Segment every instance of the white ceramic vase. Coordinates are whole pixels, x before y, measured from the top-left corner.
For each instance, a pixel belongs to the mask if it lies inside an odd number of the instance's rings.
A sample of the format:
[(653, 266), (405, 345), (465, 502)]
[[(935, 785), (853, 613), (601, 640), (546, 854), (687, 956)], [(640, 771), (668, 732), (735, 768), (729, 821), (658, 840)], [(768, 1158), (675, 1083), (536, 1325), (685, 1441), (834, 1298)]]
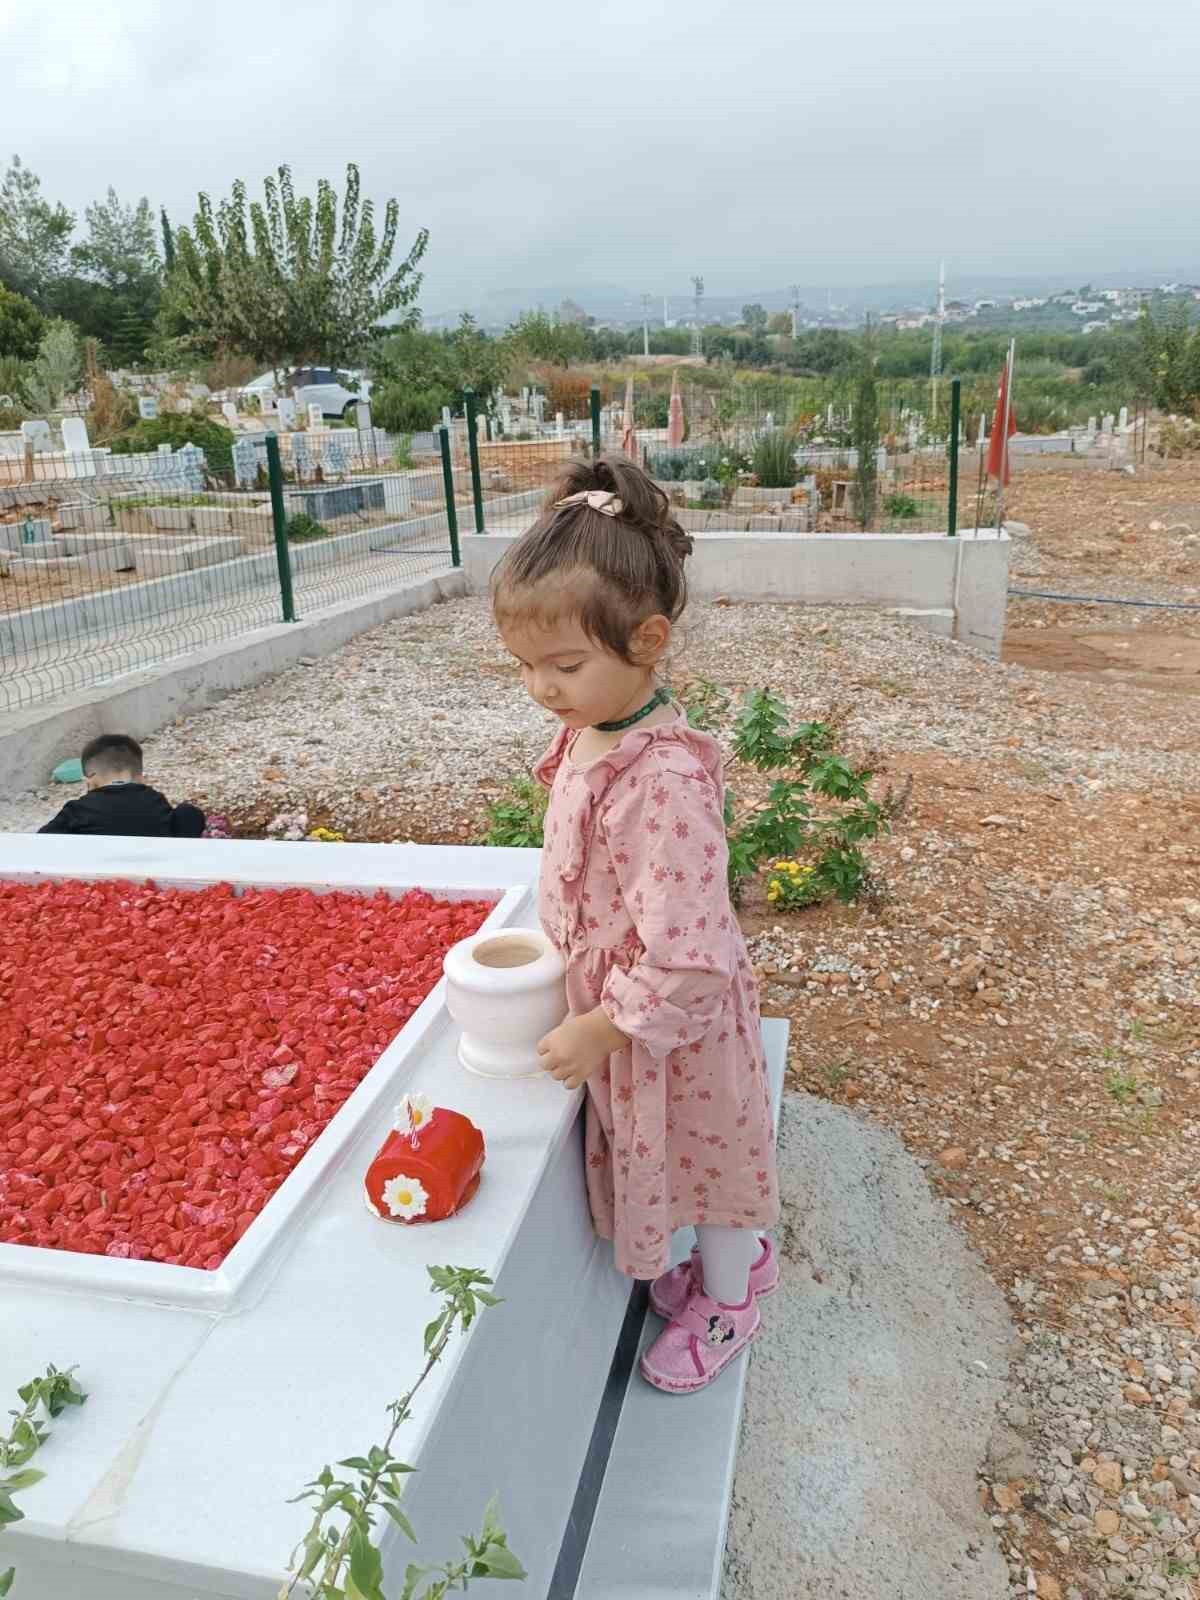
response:
[(447, 1009), (462, 1031), (458, 1059), (471, 1071), (487, 1077), (517, 1078), (534, 1075), (541, 1070), (536, 1047), (541, 1038), (562, 1022), (568, 1013), (562, 959), (540, 929), (510, 929), (479, 933), (453, 946), (444, 957)]

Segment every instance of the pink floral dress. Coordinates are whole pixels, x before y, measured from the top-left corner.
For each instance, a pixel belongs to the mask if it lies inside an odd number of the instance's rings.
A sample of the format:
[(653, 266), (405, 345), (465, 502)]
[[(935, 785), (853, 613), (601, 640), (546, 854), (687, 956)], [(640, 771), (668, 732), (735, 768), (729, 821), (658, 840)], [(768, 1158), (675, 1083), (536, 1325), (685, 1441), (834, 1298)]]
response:
[(617, 1267), (634, 1278), (653, 1278), (667, 1268), (670, 1234), (688, 1223), (766, 1229), (779, 1217), (772, 1120), (753, 975), (727, 890), (721, 753), (716, 742), (679, 719), (648, 729), (631, 728), (612, 751), (584, 768), (570, 761), (571, 731), (564, 728), (534, 772), (550, 790), (539, 896), (541, 924), (567, 962), (567, 989), (572, 1015), (601, 1007), (631, 1042), (588, 1080), (586, 1135), (587, 1184), (596, 1232), (614, 1240)]

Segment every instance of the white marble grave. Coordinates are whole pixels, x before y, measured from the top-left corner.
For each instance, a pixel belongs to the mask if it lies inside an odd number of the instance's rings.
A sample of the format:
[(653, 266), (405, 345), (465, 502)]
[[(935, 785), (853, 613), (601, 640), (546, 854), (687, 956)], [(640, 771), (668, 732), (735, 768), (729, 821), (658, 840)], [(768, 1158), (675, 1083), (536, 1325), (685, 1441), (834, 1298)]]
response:
[(64, 453), (81, 454), (88, 452), (91, 447), (86, 424), (82, 418), (74, 417), (64, 417), (61, 428)]
[[(0, 1244), (5, 1317), (0, 1352), (0, 1393), (8, 1393), (46, 1364), (78, 1365), (87, 1405), (59, 1421), (41, 1459), (48, 1477), (20, 1496), (26, 1519), (4, 1531), (4, 1563), (16, 1565), (18, 1591), (41, 1600), (275, 1600), (289, 1552), (307, 1522), (306, 1509), (286, 1503), (324, 1463), (362, 1450), (386, 1433), (386, 1406), (418, 1371), (422, 1328), (435, 1311), (426, 1266), (468, 1264), (492, 1274), (506, 1303), (486, 1313), (431, 1377), (397, 1446), (418, 1467), (406, 1502), (423, 1540), (415, 1558), (449, 1559), (497, 1491), (511, 1541), (530, 1571), (529, 1595), (545, 1595), (582, 1468), (630, 1289), (589, 1225), (576, 1123), (578, 1100), (547, 1077), (508, 1082), (474, 1077), (460, 1066), (440, 984), (410, 1020), (216, 1272)], [(0, 877), (135, 878), (194, 888), (208, 882), (366, 889), (424, 887), (446, 896), (494, 899), (494, 923), (533, 924), (529, 893), (539, 860), (536, 851), (0, 835)], [(487, 1158), (480, 1194), (454, 1219), (420, 1228), (383, 1223), (368, 1214), (360, 1195), (363, 1172), (388, 1130), (396, 1097), (413, 1090), (469, 1115), (486, 1134)], [(383, 1539), (389, 1586), (397, 1585), (413, 1548), (392, 1528)]]

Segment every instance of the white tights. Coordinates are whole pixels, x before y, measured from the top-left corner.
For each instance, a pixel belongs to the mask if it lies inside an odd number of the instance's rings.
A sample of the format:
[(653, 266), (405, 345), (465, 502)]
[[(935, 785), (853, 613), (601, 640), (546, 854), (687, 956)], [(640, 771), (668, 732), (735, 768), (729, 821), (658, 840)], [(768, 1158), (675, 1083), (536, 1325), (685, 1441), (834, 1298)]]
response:
[(698, 1224), (696, 1229), (703, 1271), (704, 1288), (707, 1295), (725, 1305), (742, 1305), (748, 1299), (750, 1270), (762, 1251), (760, 1236), (753, 1230)]

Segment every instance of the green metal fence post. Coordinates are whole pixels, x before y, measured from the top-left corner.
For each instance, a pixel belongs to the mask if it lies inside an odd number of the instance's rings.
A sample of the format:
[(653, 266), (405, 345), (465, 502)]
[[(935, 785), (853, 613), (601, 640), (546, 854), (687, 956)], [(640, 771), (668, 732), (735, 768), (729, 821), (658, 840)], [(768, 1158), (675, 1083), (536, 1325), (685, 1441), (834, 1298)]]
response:
[(601, 394), (599, 386), (593, 385), (590, 390), (590, 400), (593, 459), (598, 459), (601, 449)]
[(295, 622), (296, 616), (283, 489), (283, 480), (278, 441), (276, 434), (267, 434), (266, 447), (275, 544), (283, 618), (284, 622)]
[(461, 566), (457, 519), (451, 458), (449, 429), (444, 425), (438, 428), (451, 551), (452, 566), (457, 567)]
[(476, 398), (474, 390), (468, 387), (464, 391), (465, 407), (467, 423), (469, 455), (475, 515), (476, 532), (481, 535), (484, 531), (484, 516), (476, 421)]
[(957, 519), (961, 386), (961, 379), (954, 378), (951, 385), (948, 510), (948, 537), (957, 537)]

